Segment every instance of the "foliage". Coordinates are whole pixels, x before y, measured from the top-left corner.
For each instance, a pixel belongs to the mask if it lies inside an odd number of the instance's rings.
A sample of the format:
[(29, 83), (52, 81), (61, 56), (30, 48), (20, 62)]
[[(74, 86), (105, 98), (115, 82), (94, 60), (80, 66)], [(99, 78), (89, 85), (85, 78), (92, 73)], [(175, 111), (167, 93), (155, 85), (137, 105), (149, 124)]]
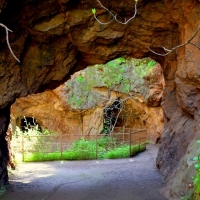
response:
[(3, 196), (6, 192), (6, 186), (0, 186), (0, 196)]
[(94, 7), (92, 10), (93, 15), (94, 14), (96, 13), (96, 9)]
[(85, 70), (79, 72), (79, 76), (74, 78), (66, 82), (66, 87), (68, 91), (66, 98), (68, 103), (72, 109), (88, 109), (92, 108), (96, 106), (103, 101), (106, 101), (102, 94), (95, 91), (94, 88), (103, 88), (101, 87), (107, 88), (110, 90), (132, 95), (136, 92), (141, 94), (147, 98), (148, 96), (149, 87), (144, 84), (145, 82), (144, 78), (150, 74), (151, 74), (153, 70), (156, 63), (155, 61), (149, 58), (139, 59), (134, 59), (132, 58), (128, 60), (120, 57), (109, 62), (103, 65), (95, 65), (91, 67), (87, 67)]
[[(193, 158), (194, 161), (196, 161), (195, 167), (196, 169), (196, 174), (193, 180), (194, 188), (193, 200), (197, 200), (200, 199), (200, 153), (198, 156)], [(197, 143), (200, 144), (200, 140), (197, 140)]]
[[(65, 149), (61, 155), (60, 148), (60, 142), (56, 143), (55, 139), (57, 138), (57, 133), (52, 133), (48, 130), (40, 131), (37, 125), (31, 126), (27, 122), (27, 126), (24, 132), (17, 127), (14, 135), (13, 136), (12, 145), (15, 150), (15, 147), (19, 147), (19, 143), (23, 142), (24, 147), (25, 151), (24, 156), (24, 162), (37, 161), (41, 161), (62, 160), (60, 159), (67, 160), (81, 160), (96, 159), (98, 155), (98, 159), (113, 158), (124, 158), (130, 156), (130, 149), (129, 145), (125, 144), (118, 144), (117, 139), (110, 136), (101, 135), (103, 136), (100, 139), (96, 140), (88, 140), (84, 138), (77, 140), (72, 143), (70, 148)], [(145, 149), (143, 146), (136, 145), (131, 147), (131, 154), (135, 154)], [(21, 146), (19, 152), (21, 156), (19, 158), (19, 154), (16, 155), (15, 159), (18, 163), (22, 156), (22, 148)], [(52, 152), (52, 144), (57, 144), (56, 148)], [(46, 135), (47, 137), (43, 137)]]
[[(21, 144), (23, 141), (24, 148), (26, 151), (26, 152), (36, 153), (36, 155), (39, 151), (40, 155), (42, 153), (50, 152), (52, 148), (52, 144), (51, 146), (52, 141), (54, 141), (55, 137), (57, 134), (56, 132), (52, 132), (46, 129), (45, 129), (42, 131), (40, 130), (38, 125), (36, 123), (33, 125), (26, 123), (25, 131), (23, 131), (18, 127), (16, 127), (16, 130), (14, 134), (13, 133), (12, 141), (11, 141), (13, 149), (15, 149), (16, 153), (15, 151), (14, 161), (15, 163), (19, 163), (19, 160), (21, 160), (21, 155), (23, 150), (21, 146), (18, 145)], [(56, 148), (55, 146), (54, 149), (58, 149), (59, 148), (58, 144)], [(29, 153), (25, 156), (30, 156), (30, 154)], [(50, 137), (43, 137), (44, 135)], [(26, 119), (25, 116), (24, 119)]]
[(36, 122), (34, 118), (35, 117), (32, 117), (33, 119), (34, 124), (32, 126), (29, 122), (28, 124), (26, 117), (24, 115), (24, 119), (26, 126), (24, 127), (25, 131), (22, 131), (17, 125), (16, 128), (14, 135), (15, 137), (23, 135), (26, 136), (41, 135), (57, 135), (57, 133), (55, 132), (49, 131), (48, 129), (44, 129), (41, 131), (38, 124)]
[(98, 150), (98, 157), (99, 159), (103, 159), (106, 152), (107, 150), (108, 152), (111, 147), (113, 148), (115, 145), (116, 139), (111, 140), (111, 138), (107, 136), (97, 140), (87, 140), (83, 138), (72, 143), (72, 147), (67, 149), (63, 158), (69, 160), (83, 160), (92, 159), (96, 159), (96, 153)]
[(59, 160), (61, 159), (60, 154), (59, 152), (46, 153), (40, 152), (36, 152), (32, 153), (29, 153), (25, 154), (24, 158), (24, 162), (33, 162), (48, 161), (52, 161)]
[[(72, 158), (76, 160), (80, 160), (95, 159), (96, 157), (96, 152), (95, 154), (96, 148), (96, 141), (92, 140), (87, 140), (83, 138), (80, 138), (82, 139), (76, 141), (72, 143), (72, 147), (68, 149), (67, 150), (72, 157), (73, 154), (73, 157)], [(67, 160), (67, 157), (66, 158)]]
[(155, 66), (156, 62), (151, 60), (152, 61), (149, 61), (148, 65), (149, 67), (154, 66)]
[(104, 158), (111, 159), (121, 158), (125, 158), (129, 157), (130, 153), (130, 149), (129, 145), (123, 145), (119, 147), (118, 147), (107, 152), (104, 156)]
[(109, 119), (105, 119), (103, 126), (103, 134), (108, 134), (110, 132), (111, 126), (110, 128), (110, 123), (111, 123)]
[[(71, 148), (68, 148), (62, 152), (62, 157), (60, 151), (53, 152), (49, 153), (45, 153), (42, 149), (37, 149), (37, 151), (30, 152), (25, 154), (24, 157), (24, 162), (43, 161), (64, 160), (81, 160), (96, 159), (98, 154), (98, 159), (107, 159), (124, 158), (129, 157), (130, 153), (130, 149), (129, 145), (125, 144), (117, 144), (116, 138), (112, 138), (108, 136), (105, 136), (97, 140), (87, 140), (83, 138), (80, 139), (72, 143)], [(133, 155), (139, 152), (144, 150), (144, 147), (141, 145), (133, 145), (131, 151)]]
[(77, 81), (80, 83), (82, 83), (84, 79), (81, 75), (77, 77)]

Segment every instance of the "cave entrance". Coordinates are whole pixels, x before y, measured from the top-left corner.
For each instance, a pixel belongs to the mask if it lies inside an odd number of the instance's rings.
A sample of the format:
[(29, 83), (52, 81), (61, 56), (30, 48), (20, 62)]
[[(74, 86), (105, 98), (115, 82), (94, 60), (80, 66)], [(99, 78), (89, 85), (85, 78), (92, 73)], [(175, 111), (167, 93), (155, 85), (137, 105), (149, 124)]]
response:
[(17, 120), (20, 122), (19, 126), (22, 131), (24, 132), (28, 130), (28, 129), (32, 129), (34, 128), (41, 132), (42, 130), (42, 128), (35, 118), (33, 117), (24, 116), (23, 118)]
[(130, 97), (120, 100), (120, 97), (117, 97), (111, 105), (104, 108), (103, 117), (103, 128), (102, 133), (104, 134), (108, 134), (114, 131), (124, 128), (126, 128), (138, 130), (142, 129), (142, 130), (146, 129), (145, 122), (146, 124), (146, 119), (144, 119), (143, 115), (146, 114), (144, 110), (140, 108), (145, 105), (141, 104), (138, 107), (139, 103), (139, 102), (134, 100), (130, 100)]
[(104, 117), (103, 129), (102, 133), (104, 134), (108, 134), (113, 130), (115, 126), (121, 126), (121, 118), (119, 118), (120, 110), (121, 106), (121, 102), (119, 97), (113, 102), (115, 103), (111, 103), (113, 104), (105, 108), (104, 109), (104, 115), (103, 119)]

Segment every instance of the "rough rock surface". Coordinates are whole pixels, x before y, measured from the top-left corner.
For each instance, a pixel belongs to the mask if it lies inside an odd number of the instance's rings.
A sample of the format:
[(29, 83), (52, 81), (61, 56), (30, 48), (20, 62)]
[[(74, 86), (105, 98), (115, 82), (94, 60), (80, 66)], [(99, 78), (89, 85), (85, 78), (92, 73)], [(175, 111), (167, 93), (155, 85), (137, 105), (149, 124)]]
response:
[(42, 93), (29, 95), (16, 100), (11, 109), (11, 122), (14, 128), (16, 125), (20, 127), (20, 123), (24, 116), (29, 117), (34, 117), (41, 127), (57, 132), (63, 136), (68, 142), (79, 138), (74, 135), (82, 135), (86, 136), (100, 134), (103, 130), (103, 125), (105, 120), (104, 111), (107, 107), (112, 105), (116, 100), (120, 99), (120, 108), (118, 108), (117, 113), (113, 114), (116, 118), (115, 125), (120, 126), (133, 127), (137, 129), (147, 129), (147, 139), (154, 144), (159, 140), (164, 127), (163, 112), (158, 102), (161, 102), (164, 86), (164, 78), (161, 66), (157, 63), (149, 58), (139, 59), (127, 59), (119, 58), (102, 65), (91, 66), (72, 75), (70, 80), (67, 81), (65, 85), (60, 86), (52, 91), (46, 91)]
[[(172, 183), (180, 170), (186, 161), (186, 156), (191, 157), (197, 153), (197, 149), (193, 147), (193, 141), (199, 137), (200, 111), (200, 69), (199, 50), (190, 44), (178, 49), (166, 57), (162, 57), (152, 53), (147, 49), (150, 47), (158, 52), (162, 53), (162, 45), (169, 49), (190, 39), (200, 23), (200, 2), (196, 0), (178, 0), (174, 1), (164, 0), (160, 1), (152, 0), (148, 1), (142, 0), (138, 2), (138, 12), (135, 18), (126, 25), (122, 25), (114, 21), (107, 25), (101, 25), (94, 18), (90, 8), (96, 8), (99, 20), (107, 21), (110, 17), (100, 6), (97, 1), (85, 0), (70, 1), (66, 0), (49, 0), (45, 1), (33, 0), (12, 1), (11, 0), (0, 1), (1, 14), (0, 12), (1, 22), (7, 25), (14, 32), (9, 34), (10, 43), (13, 50), (21, 62), (17, 63), (9, 52), (5, 38), (5, 30), (0, 29), (0, 109), (2, 127), (0, 131), (0, 140), (2, 144), (0, 148), (0, 175), (1, 185), (6, 183), (2, 177), (6, 177), (5, 163), (7, 158), (4, 149), (5, 143), (5, 130), (9, 121), (9, 107), (17, 98), (41, 91), (47, 88), (54, 88), (60, 83), (65, 81), (72, 73), (89, 65), (105, 62), (120, 56), (130, 56), (135, 58), (150, 57), (160, 62), (163, 67), (166, 83), (162, 105), (165, 117), (165, 129), (157, 160), (157, 164), (162, 174), (169, 179), (172, 174)], [(188, 174), (174, 184), (170, 183), (165, 195), (170, 199), (178, 198), (188, 191), (188, 183), (191, 171), (195, 171), (193, 165), (188, 165), (181, 170), (182, 174)], [(128, 0), (122, 2), (101, 0), (103, 4), (109, 8), (123, 20), (131, 16), (134, 9), (134, 3)], [(199, 34), (192, 41), (199, 46)], [(2, 7), (7, 1), (7, 6)]]

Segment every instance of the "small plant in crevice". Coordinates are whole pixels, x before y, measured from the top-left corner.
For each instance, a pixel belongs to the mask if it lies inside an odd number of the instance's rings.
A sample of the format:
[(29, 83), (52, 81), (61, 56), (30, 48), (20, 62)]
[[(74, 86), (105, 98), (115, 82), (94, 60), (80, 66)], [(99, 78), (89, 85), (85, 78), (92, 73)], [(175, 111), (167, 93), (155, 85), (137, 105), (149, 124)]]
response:
[[(196, 174), (193, 178), (194, 191), (193, 195), (192, 200), (199, 200), (200, 198), (200, 153), (198, 156), (193, 158), (194, 161), (196, 161), (195, 167), (196, 171)], [(197, 140), (197, 142), (200, 146), (200, 140)]]
[(155, 66), (156, 62), (152, 60), (148, 62), (148, 67), (151, 67)]

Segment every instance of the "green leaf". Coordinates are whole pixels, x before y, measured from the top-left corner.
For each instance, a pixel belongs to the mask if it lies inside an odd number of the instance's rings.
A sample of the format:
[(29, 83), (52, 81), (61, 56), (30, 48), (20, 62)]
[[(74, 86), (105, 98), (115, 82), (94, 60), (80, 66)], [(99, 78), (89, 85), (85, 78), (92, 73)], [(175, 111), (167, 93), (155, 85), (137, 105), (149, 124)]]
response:
[(195, 164), (195, 168), (197, 169), (200, 168), (200, 164)]
[(119, 63), (126, 62), (126, 59), (121, 57), (119, 58), (118, 58), (115, 60)]
[(77, 78), (77, 81), (80, 83), (82, 83), (84, 79), (84, 76), (83, 78), (80, 74)]
[(197, 140), (197, 143), (200, 144), (200, 140)]
[(150, 61), (148, 64), (149, 68), (151, 66), (153, 66), (157, 63), (154, 61)]
[(94, 7), (92, 10), (93, 15), (94, 14), (96, 14), (96, 9)]
[(198, 161), (198, 157), (194, 157), (193, 160), (194, 161)]

